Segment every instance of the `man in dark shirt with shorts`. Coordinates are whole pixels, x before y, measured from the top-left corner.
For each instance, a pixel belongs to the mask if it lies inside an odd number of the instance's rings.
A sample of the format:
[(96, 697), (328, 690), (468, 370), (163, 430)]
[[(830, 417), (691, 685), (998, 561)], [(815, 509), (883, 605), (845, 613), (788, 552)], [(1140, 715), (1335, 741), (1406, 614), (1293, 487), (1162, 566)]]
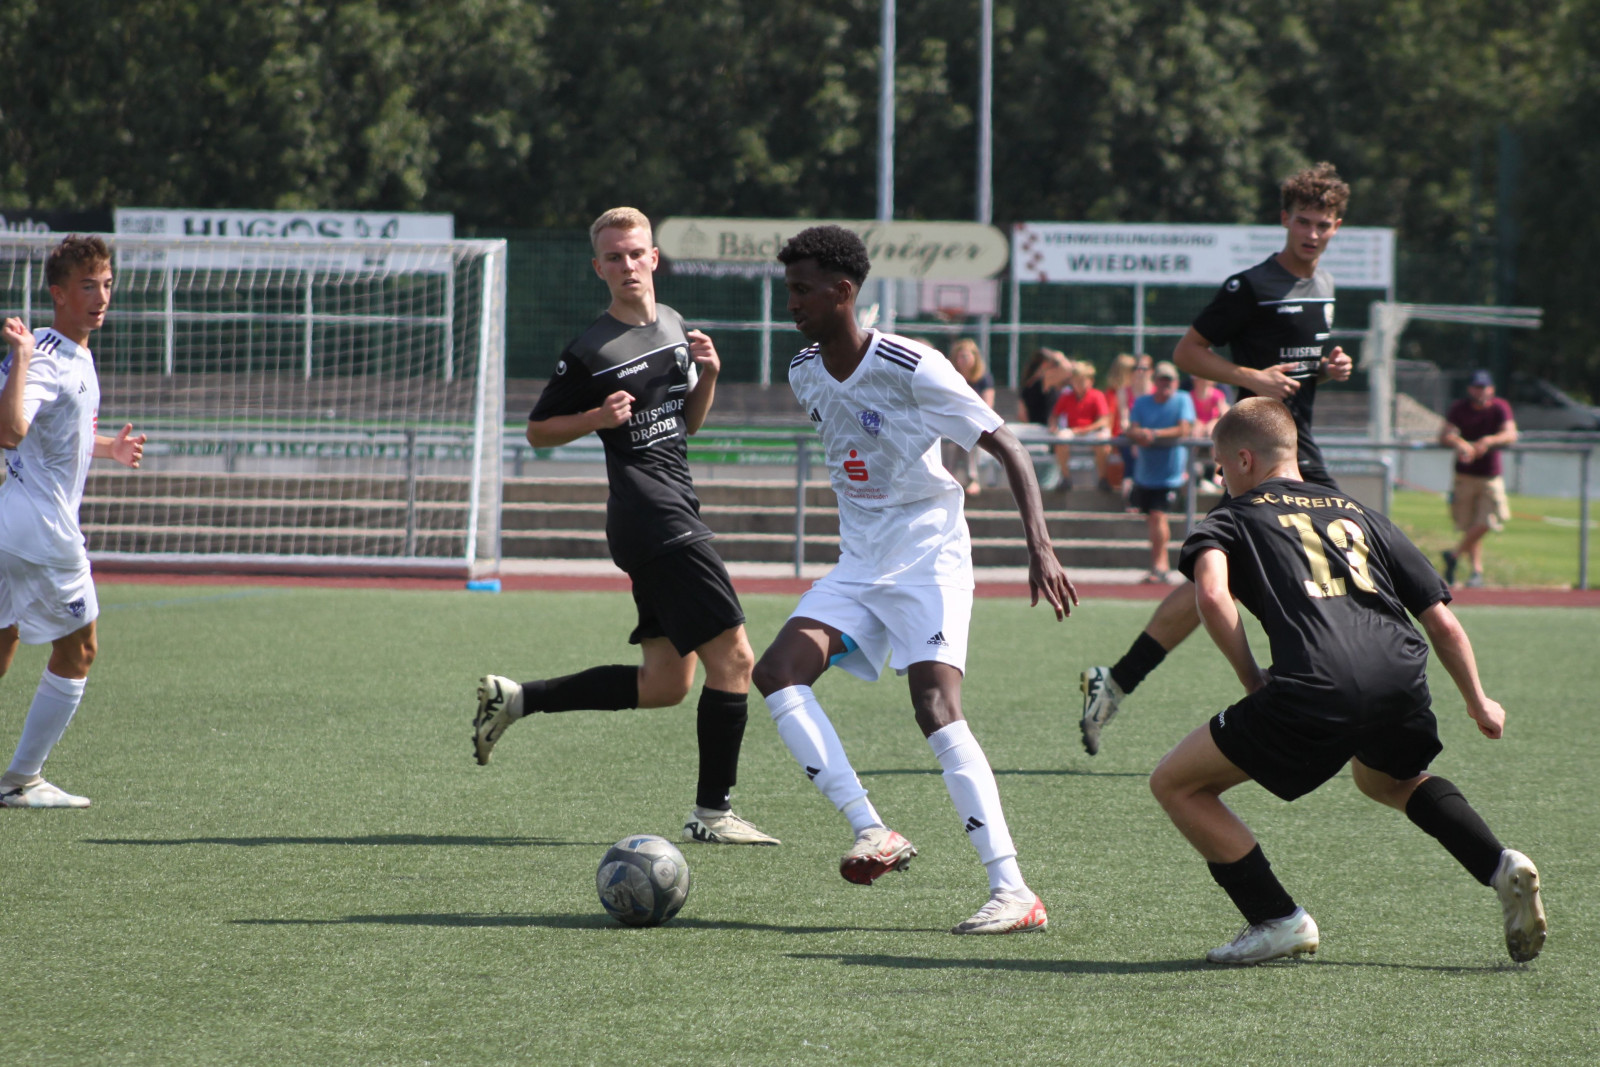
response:
[(607, 312), (565, 350), (531, 415), (526, 437), (535, 448), (555, 447), (595, 432), (604, 445), (609, 483), (606, 529), (612, 560), (631, 577), (639, 619), (629, 641), (642, 647), (643, 664), (598, 666), (575, 674), (521, 683), (493, 674), (480, 679), (473, 745), (480, 766), (510, 724), (532, 713), (665, 707), (680, 704), (693, 683), (697, 659), (705, 664), (706, 680), (698, 705), (699, 776), (695, 804), (682, 832), (686, 840), (713, 843), (775, 845), (780, 842), (732, 812), (730, 799), (747, 719), (747, 703), (754, 657), (743, 627), (744, 615), (723, 562), (709, 544), (714, 534), (701, 520), (687, 460), (686, 436), (699, 430), (710, 408), (721, 363), (708, 335), (686, 329), (677, 311), (656, 302), (652, 275), (660, 260), (648, 218), (633, 208), (616, 208), (600, 216), (591, 227), (595, 272), (607, 283), (612, 299)]
[(1479, 369), (1470, 379), (1467, 398), (1456, 400), (1448, 410), (1438, 441), (1457, 452), (1450, 500), (1453, 522), (1462, 535), (1454, 549), (1442, 552), (1446, 582), (1455, 585), (1459, 561), (1464, 558), (1470, 563), (1470, 574), (1465, 584), (1474, 588), (1483, 586), (1483, 539), (1492, 530), (1499, 531), (1511, 515), (1502, 472), (1501, 448), (1516, 442), (1518, 431), (1510, 404), (1496, 396), (1491, 372)]
[[(1195, 584), (1197, 611), (1248, 694), (1193, 732), (1164, 757), (1151, 776), (1151, 790), (1247, 920), (1236, 940), (1207, 953), (1210, 962), (1246, 964), (1317, 951), (1320, 939), (1315, 921), (1286, 894), (1251, 832), (1220, 798), (1223, 792), (1250, 779), (1290, 802), (1313, 790), (1350, 764), (1356, 786), (1373, 799), (1402, 811), (1501, 899), (1507, 952), (1518, 963), (1537, 957), (1547, 932), (1536, 868), (1527, 857), (1502, 845), (1454, 785), (1425, 771), (1441, 750), (1426, 677), (1428, 646), (1407, 615), (1420, 620), (1482, 734), (1500, 738), (1506, 713), (1481, 687), (1470, 642), (1447, 604), (1451, 593), (1421, 552), (1384, 517), (1304, 476), (1296, 461), (1296, 430), (1289, 409), (1276, 399), (1245, 399), (1217, 423), (1213, 442), (1231, 495), (1190, 533), (1178, 566)], [(1272, 665), (1263, 672), (1253, 658), (1234, 598), (1259, 619), (1271, 647)]]
[[(1320, 380), (1347, 381), (1353, 368), (1350, 357), (1330, 341), (1335, 312), (1333, 279), (1318, 263), (1340, 225), (1350, 192), (1331, 163), (1320, 163), (1285, 180), (1281, 187), (1281, 221), (1286, 230), (1285, 248), (1254, 267), (1227, 279), (1175, 348), (1174, 360), (1180, 369), (1204, 379), (1234, 385), (1240, 398), (1263, 396), (1285, 402), (1298, 428), (1300, 469), (1307, 480), (1337, 490), (1311, 433), (1312, 411)], [(1120, 704), (1169, 653), (1200, 625), (1191, 588), (1185, 583), (1168, 595), (1125, 655), (1112, 667), (1092, 667), (1079, 676), (1084, 699), (1080, 724), (1085, 750), (1091, 755), (1098, 753), (1101, 730), (1119, 710)], [(1231, 361), (1212, 350), (1221, 344), (1230, 347)]]

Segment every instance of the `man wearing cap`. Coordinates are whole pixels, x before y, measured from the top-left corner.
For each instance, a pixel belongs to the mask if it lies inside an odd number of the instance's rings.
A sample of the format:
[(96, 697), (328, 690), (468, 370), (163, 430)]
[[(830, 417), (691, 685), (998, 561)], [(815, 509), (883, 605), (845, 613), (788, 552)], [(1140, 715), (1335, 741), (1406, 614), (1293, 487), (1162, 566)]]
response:
[(1477, 370), (1470, 379), (1467, 397), (1455, 401), (1448, 410), (1439, 443), (1456, 451), (1451, 499), (1452, 520), (1462, 535), (1454, 549), (1442, 552), (1445, 581), (1455, 586), (1458, 565), (1464, 556), (1472, 567), (1465, 584), (1469, 587), (1482, 587), (1482, 540), (1490, 530), (1498, 531), (1511, 516), (1502, 475), (1500, 449), (1517, 441), (1518, 433), (1510, 403), (1496, 396), (1493, 378), (1487, 370)]
[(1168, 584), (1169, 576), (1168, 544), (1169, 540), (1168, 514), (1178, 506), (1178, 490), (1185, 481), (1188, 449), (1175, 442), (1194, 435), (1196, 414), (1190, 393), (1177, 390), (1177, 368), (1170, 361), (1162, 361), (1154, 368), (1153, 391), (1136, 399), (1131, 408), (1126, 436), (1137, 446), (1129, 504), (1146, 516), (1151, 552), (1151, 570), (1144, 580), (1148, 584)]

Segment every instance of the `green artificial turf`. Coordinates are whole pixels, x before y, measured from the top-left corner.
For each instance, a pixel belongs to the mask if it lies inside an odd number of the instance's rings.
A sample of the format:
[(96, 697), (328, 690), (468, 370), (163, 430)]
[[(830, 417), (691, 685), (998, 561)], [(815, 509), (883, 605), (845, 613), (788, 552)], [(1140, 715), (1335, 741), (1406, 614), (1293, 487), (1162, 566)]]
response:
[[(1592, 783), (1600, 745), (1593, 723), (1600, 613), (1570, 609), (1463, 609), (1489, 690), (1511, 713), (1504, 741), (1478, 738), (1442, 669), (1434, 677), (1446, 750), (1434, 768), (1457, 782), (1507, 843), (1532, 855), (1543, 873), (1552, 931), (1544, 956), (1525, 968), (1506, 961), (1496, 900), (1399, 814), (1359, 797), (1346, 775), (1291, 806), (1248, 784), (1230, 795), (1289, 889), (1320, 921), (1324, 948), (1314, 959), (1240, 970), (1206, 966), (1202, 953), (1237, 932), (1239, 917), (1147, 793), (1148, 770), (1181, 735), (1237, 696), (1230, 672), (1200, 634), (1179, 648), (1128, 702), (1093, 760), (1078, 745), (1078, 670), (1117, 658), (1147, 618), (1149, 604), (1089, 601), (1062, 625), (1018, 600), (977, 603), (965, 708), (995, 768), (1025, 875), (1051, 908), (1043, 934), (958, 939), (945, 931), (986, 899), (983, 871), (961, 830), (898, 678), (869, 685), (831, 671), (817, 687), (881, 813), (922, 850), (908, 871), (861, 889), (836, 875), (849, 828), (793, 764), (754, 700), (735, 808), (785, 841), (780, 849), (684, 845), (694, 876), (687, 907), (666, 927), (626, 930), (603, 915), (593, 871), (610, 842), (641, 831), (675, 836), (693, 798), (693, 698), (680, 709), (544, 716), (514, 725), (484, 769), (469, 754), (473, 683), (486, 670), (527, 678), (634, 659), (627, 595), (102, 586), (101, 649), (82, 711), (46, 769), (54, 782), (94, 798), (89, 811), (0, 811), (5, 980), (0, 1025), (9, 1058), (27, 1064), (1403, 1064), (1577, 1064), (1600, 1058), (1600, 886)], [(3, 744), (11, 745), (43, 661), (43, 649), (24, 649), (0, 690)], [(792, 606), (792, 597), (749, 597), (751, 638), (760, 652)]]
[[(1511, 495), (1512, 518), (1502, 531), (1489, 533), (1484, 542), (1484, 574), (1489, 586), (1546, 587), (1574, 588), (1579, 581), (1580, 503), (1577, 499)], [(1436, 567), (1442, 568), (1440, 552), (1455, 547), (1461, 535), (1453, 527), (1446, 496), (1420, 490), (1395, 490), (1391, 517), (1428, 555)], [(1600, 501), (1591, 502), (1588, 581), (1589, 588), (1600, 588)], [(1463, 560), (1457, 579), (1464, 582), (1471, 567)]]

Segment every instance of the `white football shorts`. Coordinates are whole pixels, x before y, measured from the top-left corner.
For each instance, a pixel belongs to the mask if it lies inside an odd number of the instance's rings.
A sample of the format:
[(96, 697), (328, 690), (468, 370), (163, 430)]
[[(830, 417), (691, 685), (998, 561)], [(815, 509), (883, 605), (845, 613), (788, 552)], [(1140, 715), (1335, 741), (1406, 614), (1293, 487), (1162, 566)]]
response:
[(812, 619), (842, 631), (858, 646), (836, 662), (838, 666), (867, 681), (879, 680), (885, 661), (898, 673), (903, 674), (913, 663), (929, 661), (948, 663), (964, 673), (973, 597), (973, 590), (931, 585), (888, 585), (841, 582), (825, 577), (817, 581), (801, 598), (790, 617)]
[(17, 625), (21, 642), (29, 644), (47, 644), (77, 631), (98, 618), (99, 605), (87, 558), (74, 565), (42, 564), (26, 560), (0, 549), (0, 627)]

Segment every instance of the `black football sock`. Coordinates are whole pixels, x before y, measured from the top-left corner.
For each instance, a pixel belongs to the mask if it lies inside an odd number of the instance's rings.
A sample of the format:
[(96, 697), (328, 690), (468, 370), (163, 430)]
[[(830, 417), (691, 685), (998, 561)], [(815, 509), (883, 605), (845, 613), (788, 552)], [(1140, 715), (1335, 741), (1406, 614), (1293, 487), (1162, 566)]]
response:
[(1438, 840), (1459, 863), (1482, 884), (1489, 885), (1504, 848), (1481, 817), (1469, 804), (1456, 786), (1441, 777), (1429, 776), (1413, 793), (1406, 805), (1405, 814), (1421, 829)]
[(636, 708), (638, 701), (638, 667), (633, 665), (610, 665), (591, 668), (571, 675), (522, 683), (524, 714), (578, 710), (615, 710)]
[(1167, 652), (1155, 638), (1142, 631), (1129, 650), (1111, 669), (1111, 676), (1124, 694), (1130, 693), (1163, 661)]
[(695, 805), (703, 808), (728, 811), (731, 807), (729, 796), (735, 783), (740, 752), (747, 721), (748, 694), (717, 690), (708, 686), (702, 689), (697, 708), (697, 730), (700, 764)]
[(1226, 864), (1208, 863), (1211, 875), (1251, 925), (1287, 917), (1295, 911), (1296, 905), (1273, 873), (1259, 845), (1238, 861)]

